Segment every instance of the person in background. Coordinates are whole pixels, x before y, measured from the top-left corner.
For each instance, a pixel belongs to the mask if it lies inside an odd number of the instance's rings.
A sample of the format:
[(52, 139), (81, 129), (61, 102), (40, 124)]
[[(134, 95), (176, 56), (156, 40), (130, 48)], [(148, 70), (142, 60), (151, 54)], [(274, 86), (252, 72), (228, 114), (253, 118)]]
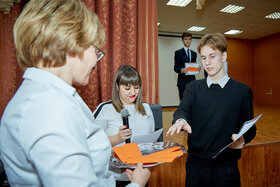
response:
[[(95, 117), (94, 123), (102, 127), (109, 138), (112, 146), (116, 146), (124, 144), (125, 140), (129, 139), (133, 136), (148, 134), (155, 130), (155, 124), (152, 112), (150, 107), (148, 103), (143, 103), (142, 98), (142, 83), (141, 78), (139, 74), (135, 68), (129, 65), (123, 65), (118, 68), (114, 76), (112, 91), (112, 100), (100, 104), (93, 113), (94, 119)], [(124, 174), (120, 175), (121, 171), (117, 169), (111, 168), (112, 172), (113, 170), (116, 175), (117, 179), (117, 186), (121, 186), (127, 182), (121, 182), (129, 180)], [(120, 113), (122, 109), (127, 109), (129, 116), (128, 118), (129, 122), (129, 128), (123, 125), (122, 117), (121, 113)]]
[[(18, 63), (24, 70), (23, 81), (16, 93), (8, 104), (1, 119), (0, 136), (0, 153), (9, 182), (11, 186), (42, 186), (46, 187), (50, 186), (63, 187), (68, 186), (93, 187), (115, 186), (115, 179), (108, 169), (111, 152), (111, 144), (103, 130), (95, 124), (92, 113), (72, 85), (88, 85), (90, 74), (104, 54), (100, 47), (104, 45), (105, 35), (97, 16), (88, 10), (81, 1), (71, 0), (30, 0), (16, 21), (13, 31)], [(132, 183), (128, 186), (144, 186), (150, 175), (149, 169), (143, 169), (143, 165), (139, 163), (134, 171), (127, 170), (128, 176)]]
[(179, 95), (180, 100), (182, 99), (183, 95), (185, 89), (187, 84), (194, 80), (195, 80), (195, 75), (187, 75), (185, 74), (189, 71), (188, 70), (185, 66), (185, 62), (186, 63), (196, 62), (197, 56), (196, 52), (192, 51), (190, 48), (190, 46), (192, 42), (192, 36), (190, 33), (184, 32), (182, 35), (182, 41), (184, 45), (184, 46), (182, 49), (175, 51), (175, 54), (174, 61), (175, 59), (174, 70), (177, 74), (178, 72), (177, 84)]
[[(207, 79), (197, 80), (192, 82), (187, 85), (186, 90), (178, 108), (174, 113), (172, 125), (165, 135), (170, 136), (183, 130), (188, 131), (188, 157), (186, 165), (186, 186), (190, 187), (207, 186), (214, 187), (219, 186), (236, 187), (240, 186), (240, 176), (238, 168), (238, 160), (241, 156), (241, 150), (245, 144), (249, 143), (256, 136), (256, 127), (255, 125), (241, 137), (236, 140), (236, 135), (246, 120), (247, 121), (253, 119), (253, 94), (251, 89), (247, 86), (229, 77), (224, 70), (224, 63), (227, 58), (227, 45), (226, 38), (221, 33), (207, 34), (203, 36), (199, 42), (198, 47), (204, 69), (207, 71), (208, 75)], [(215, 156), (218, 152), (232, 141), (237, 140), (232, 145), (216, 157)]]

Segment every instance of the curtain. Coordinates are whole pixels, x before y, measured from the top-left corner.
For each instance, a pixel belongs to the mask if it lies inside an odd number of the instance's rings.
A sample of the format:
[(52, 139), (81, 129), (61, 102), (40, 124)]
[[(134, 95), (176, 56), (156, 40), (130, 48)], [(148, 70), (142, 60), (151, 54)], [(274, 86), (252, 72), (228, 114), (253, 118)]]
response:
[[(129, 64), (136, 68), (139, 72), (142, 78), (143, 86), (143, 101), (156, 104), (159, 100), (158, 91), (158, 61), (157, 28), (157, 7), (156, 0), (82, 0), (90, 10), (94, 12), (99, 16), (100, 21), (106, 32), (106, 42), (102, 49), (107, 54), (98, 62), (97, 67), (92, 73), (89, 82), (88, 86), (74, 86), (92, 111), (100, 103), (111, 99), (112, 82), (114, 74), (120, 65)], [(5, 107), (14, 94), (18, 87), (22, 81), (22, 72), (17, 64), (15, 54), (15, 48), (13, 43), (12, 28), (15, 21), (22, 9), (23, 5), (19, 4), (15, 4), (9, 14), (5, 15), (1, 11), (0, 18), (1, 37), (0, 56), (0, 79), (1, 83), (0, 98), (0, 115), (2, 116)]]
[(19, 4), (14, 4), (14, 5), (9, 14), (4, 14), (1, 10), (0, 15), (0, 115), (1, 117), (5, 107), (9, 101), (15, 93), (19, 86), (22, 81), (22, 76), (23, 72), (19, 67), (17, 63), (15, 52), (15, 48), (13, 38), (12, 30), (16, 19), (20, 13), (22, 6)]
[(159, 78), (158, 55), (158, 39), (157, 16), (157, 0), (138, 0), (138, 19), (137, 23), (138, 29), (137, 28), (138, 33), (137, 38), (137, 69), (140, 73), (143, 81), (143, 100), (149, 103), (154, 104), (159, 104)]

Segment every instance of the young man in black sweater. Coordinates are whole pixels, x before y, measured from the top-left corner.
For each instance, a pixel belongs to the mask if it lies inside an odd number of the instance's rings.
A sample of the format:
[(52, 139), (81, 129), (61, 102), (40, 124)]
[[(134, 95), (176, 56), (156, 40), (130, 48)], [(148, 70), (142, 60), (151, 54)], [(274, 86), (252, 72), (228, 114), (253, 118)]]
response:
[(256, 126), (254, 125), (251, 129), (215, 158), (213, 158), (220, 150), (231, 142), (236, 139), (236, 135), (245, 121), (247, 121), (253, 118), (253, 103), (252, 105), (253, 95), (252, 90), (247, 86), (230, 78), (224, 71), (223, 64), (227, 58), (227, 43), (225, 37), (219, 33), (214, 34), (208, 34), (202, 37), (198, 45), (198, 51), (201, 56), (201, 60), (204, 67), (208, 74), (207, 78), (194, 81), (188, 84), (182, 100), (178, 108), (174, 114), (173, 124), (167, 132), (166, 136), (173, 135), (176, 131), (177, 135), (182, 129), (189, 133), (188, 138), (188, 158), (186, 166), (186, 186), (191, 187), (202, 187), (206, 186), (215, 187), (236, 187), (240, 186), (240, 176), (238, 168), (238, 160), (241, 156), (241, 150), (245, 144), (251, 141), (256, 136)]

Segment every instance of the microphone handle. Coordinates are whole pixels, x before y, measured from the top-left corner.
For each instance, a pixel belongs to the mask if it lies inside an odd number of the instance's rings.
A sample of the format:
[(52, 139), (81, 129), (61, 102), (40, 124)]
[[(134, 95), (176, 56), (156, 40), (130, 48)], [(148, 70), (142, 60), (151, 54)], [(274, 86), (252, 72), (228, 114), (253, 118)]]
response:
[[(128, 129), (129, 127), (128, 117), (124, 117), (122, 118), (123, 122), (123, 125), (127, 126)], [(127, 143), (131, 143), (130, 137), (129, 139), (126, 139), (125, 142)]]

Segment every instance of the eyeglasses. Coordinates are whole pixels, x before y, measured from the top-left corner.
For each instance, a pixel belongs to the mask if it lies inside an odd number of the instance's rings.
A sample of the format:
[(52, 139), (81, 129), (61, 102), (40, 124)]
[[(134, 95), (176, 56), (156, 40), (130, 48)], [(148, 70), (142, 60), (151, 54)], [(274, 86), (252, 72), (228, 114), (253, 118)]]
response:
[(95, 46), (96, 50), (97, 61), (99, 61), (105, 54), (106, 53), (99, 48)]

